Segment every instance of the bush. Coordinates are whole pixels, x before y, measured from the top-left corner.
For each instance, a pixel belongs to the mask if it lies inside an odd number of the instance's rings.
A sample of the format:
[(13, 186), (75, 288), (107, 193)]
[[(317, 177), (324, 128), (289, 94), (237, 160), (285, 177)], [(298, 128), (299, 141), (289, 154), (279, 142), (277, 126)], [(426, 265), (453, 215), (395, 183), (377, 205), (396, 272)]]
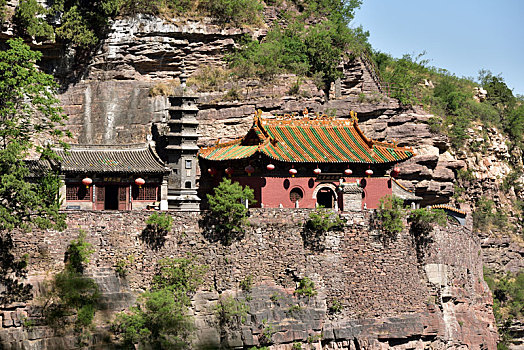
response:
[(142, 240), (148, 244), (151, 248), (156, 250), (160, 248), (164, 245), (167, 234), (172, 230), (173, 218), (167, 213), (160, 213), (154, 212), (146, 221), (146, 227), (142, 232), (141, 236)]
[(199, 9), (209, 13), (210, 16), (216, 18), (222, 23), (226, 23), (238, 26), (254, 24), (259, 24), (261, 20), (262, 11), (264, 7), (263, 3), (257, 0), (201, 0), (199, 3)]
[(222, 68), (218, 67), (208, 66), (201, 67), (190, 76), (187, 82), (188, 85), (193, 85), (197, 87), (198, 91), (206, 92), (209, 91), (218, 91), (229, 79), (231, 72)]
[(188, 348), (190, 337), (194, 329), (193, 318), (189, 315), (188, 308), (191, 304), (191, 297), (200, 285), (206, 267), (195, 264), (194, 259), (165, 259), (159, 262), (158, 271), (154, 277), (150, 290), (139, 296), (137, 306), (131, 307), (129, 311), (118, 314), (112, 328), (121, 342), (126, 346), (130, 347), (138, 344), (142, 346), (146, 345), (156, 349)]
[(206, 224), (211, 231), (211, 237), (221, 241), (223, 244), (228, 245), (234, 241), (242, 238), (245, 232), (245, 227), (247, 224), (247, 216), (248, 210), (245, 206), (246, 199), (249, 204), (255, 203), (254, 198), (253, 190), (247, 186), (243, 188), (238, 182), (231, 183), (231, 180), (224, 178), (220, 184), (215, 188), (213, 195), (208, 194), (207, 197), (209, 205), (209, 210), (206, 217)]
[(342, 230), (345, 222), (338, 214), (331, 210), (319, 207), (309, 214), (309, 218), (306, 223), (301, 233), (305, 247), (314, 250), (321, 251), (325, 249), (325, 236), (328, 231)]
[(218, 303), (215, 308), (215, 312), (219, 320), (219, 323), (222, 329), (235, 329), (239, 328), (239, 325), (244, 323), (246, 320), (248, 310), (249, 312), (249, 307), (242, 302), (230, 296), (222, 298), (220, 298)]
[(488, 285), (493, 295), (493, 311), (501, 337), (501, 341), (498, 345), (498, 348), (509, 345), (513, 335), (508, 331), (513, 319), (518, 319), (524, 317), (524, 271), (520, 270), (517, 274), (507, 273), (497, 273), (485, 267), (484, 270), (484, 279)]
[(384, 239), (392, 239), (396, 238), (397, 234), (403, 230), (404, 226), (403, 220), (405, 212), (402, 199), (391, 195), (387, 195), (380, 199), (380, 206), (376, 212), (376, 217), (378, 220), (378, 225), (380, 230), (385, 234)]
[(303, 277), (299, 282), (299, 284), (297, 288), (294, 292), (295, 295), (301, 296), (312, 297), (318, 294), (318, 293), (315, 288), (315, 285), (313, 281), (307, 277)]
[(447, 215), (443, 210), (437, 209), (428, 209), (422, 208), (420, 209), (416, 209), (411, 211), (408, 217), (408, 221), (410, 224), (410, 233), (414, 240), (417, 257), (417, 260), (421, 263), (424, 257), (425, 248), (432, 242), (430, 235), (432, 233), (435, 223), (442, 226), (447, 223)]
[(80, 230), (79, 235), (77, 239), (72, 241), (71, 242), (66, 252), (66, 262), (67, 260), (66, 269), (78, 273), (82, 273), (84, 269), (84, 265), (89, 264), (89, 258), (94, 251), (92, 245), (86, 241), (86, 234), (84, 230)]
[(247, 275), (241, 282), (240, 280), (240, 287), (244, 292), (249, 293), (252, 291), (253, 285), (253, 275), (249, 274), (251, 275)]
[(85, 231), (80, 231), (79, 237), (71, 242), (66, 253), (66, 265), (63, 271), (55, 275), (51, 285), (51, 291), (43, 311), (46, 322), (53, 327), (57, 328), (67, 325), (68, 319), (64, 316), (76, 314), (75, 329), (78, 331), (86, 332), (93, 320), (98, 300), (100, 296), (98, 286), (94, 280), (83, 275), (84, 265), (89, 262), (89, 257), (94, 251), (91, 244), (85, 241)]
[(337, 299), (333, 299), (329, 302), (328, 306), (328, 310), (329, 314), (337, 314), (342, 312), (344, 307), (342, 303)]
[(53, 27), (46, 22), (45, 17), (47, 13), (46, 9), (35, 0), (21, 0), (18, 5), (15, 12), (14, 21), (21, 32), (34, 38), (39, 39), (54, 40), (54, 32)]

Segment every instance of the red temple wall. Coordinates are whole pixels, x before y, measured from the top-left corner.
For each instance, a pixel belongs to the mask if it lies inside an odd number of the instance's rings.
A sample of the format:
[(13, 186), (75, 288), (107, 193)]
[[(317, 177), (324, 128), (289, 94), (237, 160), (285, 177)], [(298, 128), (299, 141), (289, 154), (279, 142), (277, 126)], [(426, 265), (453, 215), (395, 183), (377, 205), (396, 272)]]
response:
[(379, 207), (381, 198), (387, 195), (391, 195), (392, 193), (391, 183), (389, 178), (366, 178), (361, 180), (361, 185), (362, 183), (364, 193), (364, 197), (362, 202), (362, 206), (366, 205), (366, 208), (371, 209), (376, 209)]
[[(233, 177), (232, 180), (238, 182), (243, 186), (249, 186), (254, 190), (255, 200), (258, 202), (252, 207), (261, 207), (261, 203), (266, 208), (278, 208), (281, 204), (283, 208), (295, 208), (295, 203), (290, 200), (290, 191), (295, 188), (300, 188), (305, 196), (299, 202), (300, 208), (315, 208), (317, 199), (313, 197), (315, 190), (319, 185), (331, 184), (336, 186), (340, 183), (338, 181), (328, 182), (317, 182), (314, 178), (306, 177), (285, 178), (273, 177), (261, 178), (263, 177)], [(369, 209), (377, 209), (380, 203), (380, 198), (392, 194), (391, 184), (388, 178), (346, 178), (344, 182), (350, 182), (361, 181), (363, 186), (364, 196), (362, 200), (362, 207), (366, 206)], [(339, 208), (341, 203), (339, 199)]]

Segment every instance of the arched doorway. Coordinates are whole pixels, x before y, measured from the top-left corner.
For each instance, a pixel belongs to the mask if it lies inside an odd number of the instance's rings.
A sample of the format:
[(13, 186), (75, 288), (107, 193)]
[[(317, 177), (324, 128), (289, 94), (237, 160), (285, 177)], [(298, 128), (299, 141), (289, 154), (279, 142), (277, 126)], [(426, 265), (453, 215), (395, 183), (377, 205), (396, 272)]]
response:
[(316, 202), (317, 206), (322, 206), (326, 208), (338, 209), (337, 196), (335, 190), (335, 186), (331, 184), (321, 184), (315, 189), (313, 197), (316, 198)]

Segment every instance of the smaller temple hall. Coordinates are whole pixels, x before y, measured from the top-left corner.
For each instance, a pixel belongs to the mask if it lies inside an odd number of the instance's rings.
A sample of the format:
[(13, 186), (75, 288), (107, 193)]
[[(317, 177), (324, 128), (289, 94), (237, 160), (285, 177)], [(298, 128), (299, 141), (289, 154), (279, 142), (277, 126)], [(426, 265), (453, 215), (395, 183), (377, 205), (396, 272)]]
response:
[(66, 209), (109, 210), (123, 210), (157, 208), (167, 209), (167, 183), (169, 171), (150, 145), (107, 146), (81, 145), (75, 145), (67, 151), (61, 150), (56, 151), (61, 158), (59, 166), (64, 181), (61, 193)]
[(257, 207), (282, 208), (312, 208), (319, 206), (346, 211), (378, 208), (382, 197), (393, 194), (403, 199), (408, 204), (415, 206), (421, 199), (394, 180), (399, 171), (398, 164), (414, 156), (413, 149), (391, 143), (379, 142), (366, 137), (359, 127), (356, 113), (352, 112), (350, 119), (337, 119), (326, 116), (309, 116), (306, 109), (303, 117), (286, 115), (281, 117), (263, 116), (261, 110), (255, 114), (253, 125), (244, 137), (229, 142), (219, 143), (211, 147), (200, 149), (199, 154), (201, 172), (200, 189), (202, 199), (204, 193), (210, 193), (223, 177), (228, 177), (244, 186), (248, 186), (254, 190)]

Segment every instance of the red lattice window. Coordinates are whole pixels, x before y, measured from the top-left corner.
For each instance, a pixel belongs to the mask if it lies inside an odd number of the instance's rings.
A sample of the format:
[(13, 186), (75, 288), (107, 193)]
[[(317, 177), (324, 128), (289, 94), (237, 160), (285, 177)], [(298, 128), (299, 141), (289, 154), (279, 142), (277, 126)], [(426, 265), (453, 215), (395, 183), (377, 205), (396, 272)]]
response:
[(140, 189), (137, 185), (133, 185), (132, 192), (132, 196), (133, 200), (144, 201), (157, 201), (158, 197), (159, 187), (158, 185), (143, 185)]
[(66, 201), (89, 201), (91, 198), (91, 188), (93, 187), (86, 188), (86, 186), (82, 184), (67, 184), (66, 187)]

